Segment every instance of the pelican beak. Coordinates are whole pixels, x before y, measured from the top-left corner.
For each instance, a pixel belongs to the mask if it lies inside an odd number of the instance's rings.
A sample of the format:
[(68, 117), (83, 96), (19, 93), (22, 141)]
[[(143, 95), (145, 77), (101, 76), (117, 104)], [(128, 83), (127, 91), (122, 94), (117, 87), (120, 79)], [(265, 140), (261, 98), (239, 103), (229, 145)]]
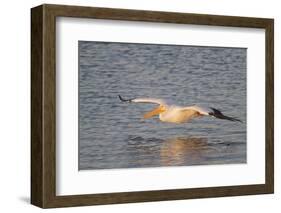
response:
[(165, 111), (165, 108), (162, 106), (160, 106), (156, 108), (149, 112), (145, 113), (143, 117), (146, 119), (150, 118), (161, 113)]

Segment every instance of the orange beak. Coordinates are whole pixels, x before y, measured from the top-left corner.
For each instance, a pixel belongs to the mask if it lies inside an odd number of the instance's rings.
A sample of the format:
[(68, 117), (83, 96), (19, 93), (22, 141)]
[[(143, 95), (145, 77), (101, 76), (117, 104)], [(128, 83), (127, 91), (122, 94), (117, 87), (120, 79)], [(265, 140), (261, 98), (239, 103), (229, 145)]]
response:
[(161, 113), (165, 111), (165, 108), (162, 106), (160, 106), (156, 108), (149, 112), (146, 113), (146, 115), (145, 113), (143, 117), (146, 119), (150, 118)]

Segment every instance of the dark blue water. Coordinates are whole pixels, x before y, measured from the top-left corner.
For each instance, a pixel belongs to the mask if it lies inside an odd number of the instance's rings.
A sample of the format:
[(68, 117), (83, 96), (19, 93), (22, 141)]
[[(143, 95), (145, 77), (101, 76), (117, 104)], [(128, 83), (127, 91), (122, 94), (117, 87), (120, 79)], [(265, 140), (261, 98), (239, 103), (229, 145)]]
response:
[[(141, 168), (146, 167), (177, 166), (246, 163), (246, 72), (247, 50), (243, 48), (227, 48), (207, 47), (163, 45), (79, 41), (79, 169)], [(150, 104), (130, 104), (119, 102), (118, 93), (127, 98), (144, 97), (161, 98), (178, 105), (186, 106), (196, 104), (206, 107), (210, 106), (222, 110), (224, 114), (242, 119), (243, 123), (226, 121), (208, 117), (195, 119), (188, 123), (182, 124), (163, 123), (156, 117), (146, 120), (142, 119), (143, 114), (155, 107)]]

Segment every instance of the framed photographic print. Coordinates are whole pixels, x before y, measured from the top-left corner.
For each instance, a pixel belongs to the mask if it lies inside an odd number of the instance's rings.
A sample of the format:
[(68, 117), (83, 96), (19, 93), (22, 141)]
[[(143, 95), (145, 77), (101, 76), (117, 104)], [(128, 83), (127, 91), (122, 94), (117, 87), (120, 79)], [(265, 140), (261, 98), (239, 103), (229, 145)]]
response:
[(274, 188), (274, 70), (273, 19), (147, 11), (44, 4), (31, 9), (31, 122), (31, 203), (43, 208), (168, 200), (274, 193)]

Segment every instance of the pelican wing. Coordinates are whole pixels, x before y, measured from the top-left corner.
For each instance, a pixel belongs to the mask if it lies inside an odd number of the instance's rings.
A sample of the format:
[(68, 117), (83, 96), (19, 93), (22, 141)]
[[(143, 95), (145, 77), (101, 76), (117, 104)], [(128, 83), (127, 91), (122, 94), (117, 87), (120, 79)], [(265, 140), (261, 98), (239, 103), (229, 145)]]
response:
[(148, 98), (140, 98), (130, 99), (126, 99), (122, 98), (119, 94), (119, 99), (124, 102), (128, 102), (141, 103), (152, 103), (162, 105), (166, 105), (164, 100), (160, 99)]
[(195, 106), (184, 107), (182, 110), (187, 113), (189, 113), (193, 112), (193, 113), (198, 115), (198, 116), (202, 115), (200, 116), (205, 115), (209, 115), (209, 114), (208, 110), (205, 109), (201, 107), (195, 105)]
[(196, 117), (202, 116), (201, 115), (198, 111), (191, 109), (186, 109), (188, 110), (183, 110), (181, 114), (180, 118), (177, 119), (181, 122), (179, 123), (186, 122), (187, 122), (192, 119)]
[(189, 112), (188, 111), (192, 110), (190, 111), (194, 110), (198, 115), (199, 116), (207, 115), (212, 116), (216, 118), (221, 119), (232, 121), (237, 121), (242, 123), (242, 121), (234, 117), (225, 116), (220, 110), (214, 108), (210, 108), (210, 110), (205, 109), (197, 106), (189, 106), (191, 107), (186, 107), (182, 110)]
[(137, 99), (133, 99), (132, 102), (139, 103), (152, 103), (161, 105), (165, 105), (165, 103), (162, 99), (146, 98), (135, 98)]

